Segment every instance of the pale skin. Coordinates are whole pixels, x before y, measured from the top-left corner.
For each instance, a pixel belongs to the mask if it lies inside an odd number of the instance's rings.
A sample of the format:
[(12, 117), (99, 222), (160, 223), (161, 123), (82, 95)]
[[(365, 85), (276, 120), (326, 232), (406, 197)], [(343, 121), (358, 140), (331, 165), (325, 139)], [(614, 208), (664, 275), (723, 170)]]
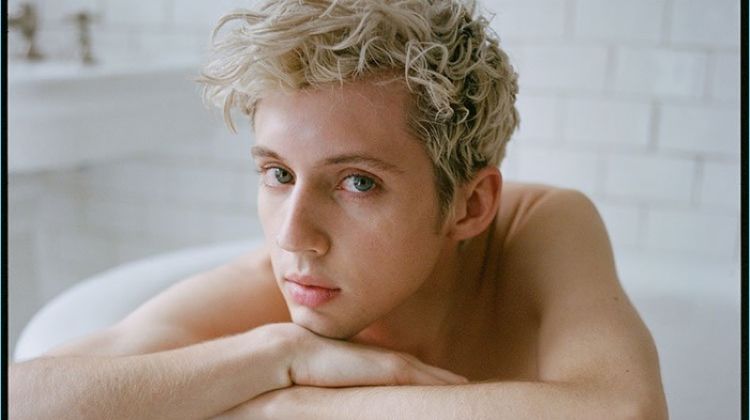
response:
[[(440, 216), (431, 161), (423, 147), (406, 128), (407, 93), (400, 85), (378, 86), (365, 81), (345, 85), (293, 93), (273, 93), (262, 99), (255, 117), (254, 159), (260, 171), (259, 212), (267, 244), (216, 269), (184, 280), (149, 301), (117, 325), (53, 350), (41, 358), (10, 366), (11, 413), (13, 418), (297, 418), (316, 419), (450, 418), (535, 419), (667, 418), (656, 350), (651, 336), (621, 288), (606, 230), (593, 204), (580, 193), (545, 186), (504, 182), (498, 168), (482, 168), (471, 181), (459, 186), (446, 217)], [(334, 299), (314, 308), (293, 299), (285, 276), (307, 274), (340, 291)]]

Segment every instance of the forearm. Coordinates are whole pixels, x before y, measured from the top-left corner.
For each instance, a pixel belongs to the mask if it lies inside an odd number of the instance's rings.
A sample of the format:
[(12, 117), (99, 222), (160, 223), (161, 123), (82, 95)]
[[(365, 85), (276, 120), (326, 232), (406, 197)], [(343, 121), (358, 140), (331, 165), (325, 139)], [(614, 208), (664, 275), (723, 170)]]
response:
[(665, 413), (649, 412), (648, 407), (634, 400), (607, 390), (585, 389), (579, 386), (536, 382), (499, 382), (451, 386), (423, 386), (367, 387), (337, 389), (302, 387), (294, 387), (270, 393), (248, 403), (244, 410), (235, 409), (229, 418), (261, 418), (258, 413), (270, 413), (269, 418), (288, 419), (302, 418), (311, 419), (455, 419), (460, 418), (483, 419), (575, 419), (665, 418)]
[(124, 357), (58, 357), (42, 358), (10, 366), (9, 385), (11, 418), (18, 419), (32, 418), (79, 419), (97, 418), (184, 419), (209, 417), (265, 392), (290, 385), (286, 369), (279, 369), (277, 343), (263, 334), (252, 332), (164, 352)]

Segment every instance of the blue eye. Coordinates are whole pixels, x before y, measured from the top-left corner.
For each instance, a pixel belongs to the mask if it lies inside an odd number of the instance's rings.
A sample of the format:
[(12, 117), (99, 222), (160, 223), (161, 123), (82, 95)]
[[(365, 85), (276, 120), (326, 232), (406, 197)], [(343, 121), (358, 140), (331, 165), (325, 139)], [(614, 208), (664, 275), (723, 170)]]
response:
[(281, 184), (286, 184), (292, 181), (292, 177), (291, 173), (281, 168), (273, 168), (274, 178), (275, 176), (276, 181), (280, 183)]
[(372, 190), (376, 185), (375, 181), (368, 177), (357, 175), (353, 175), (346, 178), (345, 183), (345, 189), (350, 191), (363, 193)]

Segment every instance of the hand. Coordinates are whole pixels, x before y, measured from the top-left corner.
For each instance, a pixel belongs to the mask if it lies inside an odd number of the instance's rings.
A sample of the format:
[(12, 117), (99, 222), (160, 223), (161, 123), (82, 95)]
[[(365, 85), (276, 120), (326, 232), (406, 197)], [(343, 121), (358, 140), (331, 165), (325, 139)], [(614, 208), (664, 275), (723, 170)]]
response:
[(304, 328), (292, 323), (266, 325), (261, 328), (269, 328), (270, 332), (286, 335), (289, 339), (287, 366), (292, 384), (320, 387), (342, 387), (388, 385), (451, 385), (468, 383), (467, 379), (446, 370), (424, 364), (415, 357), (408, 354), (395, 352), (380, 348), (321, 337)]

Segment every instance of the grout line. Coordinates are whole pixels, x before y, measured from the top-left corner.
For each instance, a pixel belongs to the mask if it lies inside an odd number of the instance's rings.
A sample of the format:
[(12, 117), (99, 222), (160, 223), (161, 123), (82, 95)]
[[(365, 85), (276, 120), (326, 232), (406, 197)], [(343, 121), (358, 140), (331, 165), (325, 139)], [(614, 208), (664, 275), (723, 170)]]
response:
[(607, 170), (609, 158), (609, 154), (600, 152), (597, 158), (597, 167), (598, 179), (596, 180), (595, 189), (600, 196), (604, 196), (606, 193), (606, 188), (608, 177), (608, 172)]
[(575, 37), (575, 29), (577, 5), (576, 0), (567, 0), (565, 10), (564, 23), (563, 34), (563, 38), (567, 40), (573, 40)]
[(614, 45), (610, 45), (607, 49), (607, 55), (605, 67), (605, 73), (603, 91), (606, 93), (610, 93), (615, 91), (616, 83), (616, 71), (618, 63), (618, 58), (619, 54), (618, 47)]
[(658, 100), (654, 100), (651, 105), (650, 124), (649, 137), (647, 143), (647, 150), (652, 154), (658, 152), (658, 140), (659, 130), (661, 126), (661, 104)]
[(650, 210), (648, 204), (639, 204), (638, 207), (637, 228), (636, 239), (636, 243), (635, 245), (636, 249), (642, 252), (647, 251), (647, 244), (646, 244), (650, 222)]
[(711, 51), (706, 51), (705, 54), (706, 62), (704, 68), (705, 72), (702, 98), (704, 99), (704, 103), (710, 104), (714, 97), (715, 96), (712, 91), (713, 89), (713, 81), (715, 72), (717, 67), (716, 62), (718, 59), (717, 54)]
[(664, 4), (662, 20), (661, 25), (662, 30), (661, 37), (661, 41), (660, 45), (663, 47), (669, 47), (671, 44), (671, 37), (672, 17), (674, 10), (674, 0), (666, 0)]
[(702, 198), (701, 190), (702, 182), (704, 178), (705, 174), (705, 160), (702, 156), (695, 159), (695, 167), (693, 177), (691, 196), (691, 202), (696, 208), (700, 207)]

